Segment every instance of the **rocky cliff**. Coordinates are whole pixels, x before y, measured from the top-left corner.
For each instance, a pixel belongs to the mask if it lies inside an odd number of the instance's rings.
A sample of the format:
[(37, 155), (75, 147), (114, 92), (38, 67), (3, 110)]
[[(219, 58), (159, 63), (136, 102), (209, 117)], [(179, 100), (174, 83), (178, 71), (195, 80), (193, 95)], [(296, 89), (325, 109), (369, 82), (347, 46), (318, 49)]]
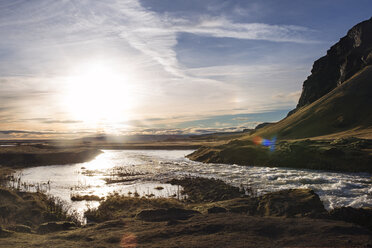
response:
[[(372, 64), (372, 18), (356, 25), (350, 29), (345, 37), (341, 38), (339, 42), (334, 45), (328, 50), (326, 55), (314, 62), (311, 74), (303, 83), (303, 90), (297, 106), (296, 110), (313, 102), (333, 90), (366, 66)], [(290, 114), (294, 113), (296, 111), (292, 111)]]

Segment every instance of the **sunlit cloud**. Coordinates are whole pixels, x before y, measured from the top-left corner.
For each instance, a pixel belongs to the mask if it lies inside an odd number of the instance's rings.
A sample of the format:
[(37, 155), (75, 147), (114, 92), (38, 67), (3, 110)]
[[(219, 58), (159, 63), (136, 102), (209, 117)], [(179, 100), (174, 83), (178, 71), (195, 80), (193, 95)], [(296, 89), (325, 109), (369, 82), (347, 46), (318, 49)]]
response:
[[(152, 126), (162, 128), (166, 125), (176, 128), (183, 123), (204, 119), (214, 115), (262, 112), (278, 109), (289, 109), (294, 107), (300, 83), (309, 71), (307, 65), (294, 66), (290, 63), (272, 63), (269, 55), (262, 55), (267, 60), (254, 65), (237, 60), (226, 65), (200, 66), (189, 66), (183, 63), (180, 56), (181, 35), (187, 34), (214, 39), (232, 39), (242, 41), (262, 41), (274, 43), (289, 43), (307, 47), (317, 44), (319, 40), (311, 39), (314, 29), (298, 25), (287, 25), (239, 21), (225, 14), (213, 15), (206, 13), (181, 17), (171, 12), (157, 12), (146, 7), (138, 0), (114, 1), (59, 1), (35, 0), (37, 1), (0, 2), (0, 49), (0, 100), (2, 104), (0, 108), (0, 130), (33, 130), (45, 130), (52, 129), (69, 132), (76, 130), (115, 131), (143, 128)], [(97, 63), (109, 68), (106, 75), (97, 76)], [(253, 10), (236, 8), (233, 12), (240, 17)], [(201, 52), (194, 60), (209, 56)], [(197, 43), (187, 44), (191, 48), (197, 47)], [(229, 123), (220, 123), (221, 127), (229, 126)], [(84, 70), (84, 65), (91, 69)]]

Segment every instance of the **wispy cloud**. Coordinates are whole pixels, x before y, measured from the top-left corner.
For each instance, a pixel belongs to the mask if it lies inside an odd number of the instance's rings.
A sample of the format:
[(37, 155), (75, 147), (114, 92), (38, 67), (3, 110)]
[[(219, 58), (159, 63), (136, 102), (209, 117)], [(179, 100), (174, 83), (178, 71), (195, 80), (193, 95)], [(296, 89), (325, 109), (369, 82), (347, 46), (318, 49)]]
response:
[[(59, 127), (75, 123), (77, 128), (84, 128), (83, 123), (70, 117), (59, 101), (61, 96), (64, 82), (61, 78), (65, 77), (72, 67), (84, 60), (92, 61), (96, 58), (103, 61), (114, 60), (125, 73), (132, 71), (136, 78), (135, 82), (137, 90), (130, 93), (142, 101), (132, 110), (136, 115), (126, 123), (143, 126), (167, 123), (171, 125), (203, 118), (209, 115), (261, 111), (272, 109), (284, 108), (293, 103), (291, 96), (287, 96), (293, 89), (281, 89), (282, 95), (275, 96), (273, 89), (283, 88), (283, 84), (289, 85), (303, 76), (304, 72), (296, 69), (297, 75), (288, 73), (289, 65), (280, 67), (272, 64), (249, 66), (237, 61), (225, 66), (202, 67), (191, 69), (180, 61), (178, 47), (180, 38), (184, 33), (221, 40), (220, 38), (229, 38), (237, 40), (261, 40), (278, 43), (312, 44), (317, 41), (310, 39), (313, 30), (305, 27), (293, 25), (275, 25), (264, 23), (237, 21), (226, 15), (211, 16), (207, 13), (196, 16), (176, 16), (168, 12), (159, 13), (146, 8), (137, 0), (78, 1), (70, 0), (59, 1), (39, 0), (32, 1), (23, 0), (19, 1), (0, 2), (0, 49), (0, 84), (2, 91), (0, 91), (0, 120), (6, 120), (0, 124), (0, 128), (4, 128), (12, 122), (18, 122), (15, 128), (26, 129), (19, 121), (23, 119), (37, 130), (37, 123), (41, 125), (40, 129), (55, 125)], [(236, 9), (236, 14), (244, 15), (241, 9)], [(197, 55), (196, 60), (206, 55), (202, 53)], [(280, 103), (275, 106), (275, 101), (280, 98)], [(266, 87), (271, 83), (271, 88)], [(178, 120), (175, 116), (181, 116)]]
[(222, 38), (229, 38), (253, 40), (263, 40), (275, 42), (313, 43), (316, 43), (320, 41), (309, 39), (309, 34), (314, 31), (305, 27), (293, 25), (274, 25), (262, 23), (236, 23), (225, 17), (217, 17), (203, 16), (197, 22), (193, 21), (184, 21), (185, 25), (174, 25), (173, 29), (179, 32), (186, 32), (201, 35)]

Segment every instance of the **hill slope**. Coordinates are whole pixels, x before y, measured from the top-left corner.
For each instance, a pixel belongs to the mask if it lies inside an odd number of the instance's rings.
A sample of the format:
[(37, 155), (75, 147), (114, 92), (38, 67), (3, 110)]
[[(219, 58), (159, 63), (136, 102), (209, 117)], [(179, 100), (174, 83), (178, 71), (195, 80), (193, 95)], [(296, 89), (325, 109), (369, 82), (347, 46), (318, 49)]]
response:
[(312, 73), (304, 83), (303, 91), (296, 109), (283, 120), (256, 130), (247, 135), (223, 144), (221, 142), (209, 147), (202, 147), (188, 156), (192, 160), (215, 163), (232, 163), (244, 165), (267, 166), (275, 166), (346, 171), (357, 171), (372, 172), (372, 34), (372, 19), (358, 24), (349, 31), (347, 36), (343, 38), (328, 51), (326, 56), (315, 62)]
[(254, 135), (260, 135), (265, 137), (269, 137), (276, 134), (278, 138), (288, 138), (292, 139), (305, 138), (333, 134), (346, 131), (355, 131), (350, 133), (360, 132), (366, 135), (372, 131), (372, 66), (368, 66), (341, 85), (311, 104), (301, 108), (293, 114), (273, 125), (268, 126), (258, 130)]

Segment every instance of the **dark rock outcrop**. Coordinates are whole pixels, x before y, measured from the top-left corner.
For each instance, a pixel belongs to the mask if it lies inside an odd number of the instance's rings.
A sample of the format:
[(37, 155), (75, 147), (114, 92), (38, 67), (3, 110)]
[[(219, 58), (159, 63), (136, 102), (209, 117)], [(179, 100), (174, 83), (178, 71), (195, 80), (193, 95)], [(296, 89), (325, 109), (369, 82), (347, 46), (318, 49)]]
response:
[(5, 238), (10, 236), (14, 233), (13, 232), (3, 228), (0, 226), (0, 238)]
[(16, 225), (9, 227), (9, 229), (16, 232), (25, 233), (30, 233), (32, 232), (31, 227), (25, 225), (19, 224), (17, 225)]
[(371, 230), (372, 230), (372, 208), (360, 208), (344, 207), (340, 207), (342, 208), (338, 208), (331, 210), (329, 214), (331, 219), (339, 220), (356, 224), (366, 227)]
[(230, 213), (246, 214), (253, 216), (278, 217), (299, 217), (322, 218), (328, 218), (328, 213), (325, 209), (318, 195), (312, 189), (290, 189), (267, 193), (259, 197), (239, 198), (218, 202), (212, 207), (208, 208), (208, 213), (216, 213), (226, 211)]
[(162, 209), (144, 210), (137, 214), (137, 218), (145, 221), (158, 222), (163, 221), (180, 220), (184, 220), (188, 219), (194, 215), (199, 213), (198, 211), (182, 209), (180, 208), (170, 208), (166, 209)]
[[(344, 82), (366, 66), (372, 64), (372, 18), (356, 25), (350, 29), (345, 37), (341, 38), (339, 42), (334, 45), (328, 50), (326, 55), (314, 62), (311, 74), (303, 84), (303, 90), (296, 109), (300, 108), (313, 102), (320, 98)], [(296, 111), (291, 111), (289, 115), (294, 113)]]
[(210, 208), (207, 210), (209, 214), (216, 213), (226, 213), (227, 211), (226, 209), (222, 207), (218, 207), (214, 206), (215, 207)]
[(211, 202), (223, 200), (232, 199), (244, 195), (242, 189), (230, 185), (221, 180), (212, 178), (211, 179), (198, 177), (196, 178), (188, 177), (178, 179), (173, 179), (167, 182), (174, 185), (179, 185), (183, 187), (182, 194), (187, 194), (187, 202)]
[(296, 217), (319, 217), (327, 213), (324, 207), (317, 194), (313, 190), (307, 189), (291, 189), (287, 190), (284, 190), (267, 194), (260, 197), (259, 202), (257, 209), (258, 214), (264, 216), (273, 216)]
[(253, 129), (256, 130), (257, 130), (269, 125), (274, 124), (269, 122), (268, 122), (264, 122), (259, 124)]

